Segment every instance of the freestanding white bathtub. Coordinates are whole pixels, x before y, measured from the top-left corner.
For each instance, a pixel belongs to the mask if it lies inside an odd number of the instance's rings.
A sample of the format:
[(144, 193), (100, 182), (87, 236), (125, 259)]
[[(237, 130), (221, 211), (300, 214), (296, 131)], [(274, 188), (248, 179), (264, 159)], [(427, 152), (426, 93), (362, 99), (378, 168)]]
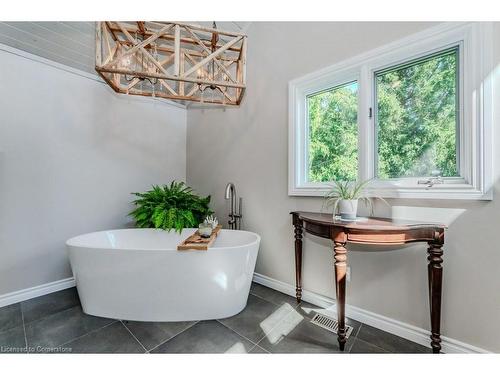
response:
[(141, 321), (183, 321), (217, 319), (232, 316), (243, 310), (246, 305), (260, 243), (260, 236), (252, 232), (231, 230), (221, 230), (214, 244), (206, 251), (189, 250), (185, 251), (176, 251), (176, 245), (193, 233), (196, 229), (184, 229), (181, 234), (153, 229), (125, 229), (90, 233), (72, 238), (66, 242), (71, 265), (84, 313), (110, 318)]

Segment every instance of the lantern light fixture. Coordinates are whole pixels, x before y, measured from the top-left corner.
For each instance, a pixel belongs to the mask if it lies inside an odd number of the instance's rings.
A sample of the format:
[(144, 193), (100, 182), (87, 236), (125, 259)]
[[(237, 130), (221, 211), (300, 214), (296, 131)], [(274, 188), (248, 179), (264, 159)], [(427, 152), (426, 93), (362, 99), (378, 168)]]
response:
[(182, 102), (193, 102), (220, 105), (240, 105), (246, 88), (246, 62), (247, 36), (242, 33), (220, 30), (214, 22), (211, 28), (181, 22), (151, 22), (147, 21), (129, 22), (106, 21), (96, 23), (96, 71), (116, 93), (164, 98)]

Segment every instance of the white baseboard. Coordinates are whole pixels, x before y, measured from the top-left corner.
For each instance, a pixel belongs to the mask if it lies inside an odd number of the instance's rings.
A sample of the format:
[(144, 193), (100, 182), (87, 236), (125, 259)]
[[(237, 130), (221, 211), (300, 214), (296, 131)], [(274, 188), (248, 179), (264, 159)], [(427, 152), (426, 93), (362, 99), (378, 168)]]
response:
[(9, 305), (27, 300), (33, 298), (41, 296), (65, 289), (73, 287), (76, 285), (73, 277), (60, 280), (37, 286), (13, 292), (1, 295), (0, 296), (0, 307)]
[[(425, 346), (430, 346), (430, 332), (424, 329), (399, 321), (353, 306), (346, 304), (346, 316), (362, 323), (366, 324)], [(445, 336), (441, 336), (442, 342), (442, 352), (447, 353), (490, 353), (489, 351)], [(254, 272), (253, 280), (257, 283), (276, 290), (291, 296), (295, 296), (295, 286), (283, 282)], [(303, 289), (302, 294), (302, 300), (318, 306), (332, 310), (332, 304), (335, 305), (335, 300)], [(333, 307), (334, 312), (336, 307)]]

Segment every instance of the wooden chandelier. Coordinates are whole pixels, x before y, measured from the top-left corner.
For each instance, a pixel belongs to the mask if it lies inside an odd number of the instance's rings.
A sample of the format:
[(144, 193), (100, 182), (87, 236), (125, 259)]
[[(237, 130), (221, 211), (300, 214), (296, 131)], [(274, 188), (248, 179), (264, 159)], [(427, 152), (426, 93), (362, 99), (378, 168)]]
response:
[(210, 28), (178, 22), (98, 22), (96, 26), (96, 71), (117, 93), (165, 98), (170, 100), (226, 105), (240, 105), (246, 86), (246, 54), (247, 36), (240, 33), (220, 30), (214, 27)]

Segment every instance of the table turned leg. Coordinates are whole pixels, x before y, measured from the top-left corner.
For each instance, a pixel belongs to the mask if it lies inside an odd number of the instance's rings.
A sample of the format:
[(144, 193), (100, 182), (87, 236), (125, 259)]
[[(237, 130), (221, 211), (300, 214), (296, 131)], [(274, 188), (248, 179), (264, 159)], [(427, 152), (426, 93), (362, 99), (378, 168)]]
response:
[(431, 325), (431, 346), (434, 353), (440, 353), (441, 349), (440, 327), (441, 311), (442, 279), (442, 275), (443, 269), (442, 264), (443, 260), (442, 258), (443, 252), (441, 243), (429, 242), (428, 254), (428, 272)]
[(338, 319), (338, 339), (340, 350), (344, 351), (346, 340), (345, 315), (345, 296), (346, 278), (347, 256), (347, 251), (344, 242), (334, 242), (335, 275), (336, 293), (336, 304)]
[(303, 229), (302, 225), (302, 221), (298, 220), (294, 220), (295, 244), (295, 250), (296, 284), (296, 299), (299, 304), (301, 302), (302, 292), (301, 282), (302, 262), (302, 233)]

